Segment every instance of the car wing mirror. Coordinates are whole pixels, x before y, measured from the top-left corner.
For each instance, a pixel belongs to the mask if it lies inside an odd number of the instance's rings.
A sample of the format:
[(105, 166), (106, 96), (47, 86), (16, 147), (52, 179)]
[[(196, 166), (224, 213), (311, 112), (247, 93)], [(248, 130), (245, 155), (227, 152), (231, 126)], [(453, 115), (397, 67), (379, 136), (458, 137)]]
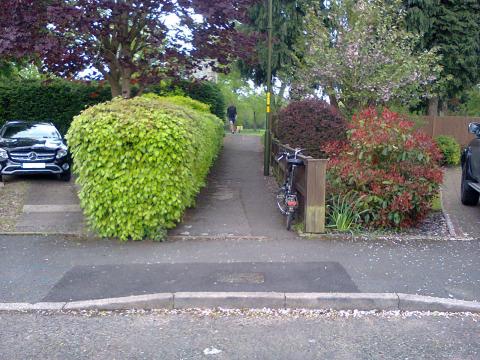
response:
[(480, 124), (478, 123), (470, 123), (468, 126), (468, 132), (477, 135), (478, 133), (480, 128)]

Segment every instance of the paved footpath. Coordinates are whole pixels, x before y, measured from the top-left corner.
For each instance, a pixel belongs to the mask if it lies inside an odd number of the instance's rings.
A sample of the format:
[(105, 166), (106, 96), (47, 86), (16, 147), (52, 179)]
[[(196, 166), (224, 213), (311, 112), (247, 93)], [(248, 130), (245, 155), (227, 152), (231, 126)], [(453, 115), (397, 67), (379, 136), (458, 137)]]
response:
[(284, 219), (276, 208), (274, 192), (276, 186), (272, 178), (263, 176), (263, 149), (260, 136), (227, 135), (224, 141), (224, 147), (209, 176), (207, 185), (199, 195), (195, 208), (187, 211), (183, 222), (171, 233), (175, 235), (184, 234), (195, 236), (214, 236), (223, 235), (250, 236), (278, 238), (292, 237), (292, 233), (285, 230)]

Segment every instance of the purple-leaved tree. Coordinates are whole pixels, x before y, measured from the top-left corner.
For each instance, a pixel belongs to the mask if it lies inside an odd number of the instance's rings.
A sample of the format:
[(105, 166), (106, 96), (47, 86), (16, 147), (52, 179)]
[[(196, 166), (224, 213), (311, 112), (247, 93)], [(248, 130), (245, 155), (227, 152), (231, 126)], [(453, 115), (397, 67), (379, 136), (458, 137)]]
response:
[[(237, 31), (236, 24), (245, 20), (247, 8), (256, 0), (43, 0), (1, 0), (0, 11), (0, 60), (7, 61), (28, 60), (37, 62), (43, 70), (67, 78), (83, 73), (95, 78), (103, 78), (111, 84), (112, 96), (132, 97), (132, 84), (137, 83), (141, 92), (145, 86), (166, 76), (186, 74), (201, 63), (221, 68), (235, 58), (247, 54), (253, 45), (253, 40)], [(166, 26), (174, 20), (176, 27)]]

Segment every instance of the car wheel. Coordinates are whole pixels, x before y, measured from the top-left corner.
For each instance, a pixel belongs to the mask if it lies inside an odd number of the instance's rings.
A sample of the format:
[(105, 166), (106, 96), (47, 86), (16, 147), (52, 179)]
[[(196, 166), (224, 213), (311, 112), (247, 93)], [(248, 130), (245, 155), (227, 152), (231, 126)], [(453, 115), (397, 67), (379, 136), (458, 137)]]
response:
[(473, 206), (477, 205), (480, 195), (476, 190), (469, 186), (469, 181), (466, 169), (468, 164), (466, 161), (464, 165), (462, 168), (461, 191), (461, 200), (462, 204), (469, 206)]
[(67, 182), (69, 182), (71, 179), (71, 171), (69, 170), (66, 171), (59, 175), (60, 180)]

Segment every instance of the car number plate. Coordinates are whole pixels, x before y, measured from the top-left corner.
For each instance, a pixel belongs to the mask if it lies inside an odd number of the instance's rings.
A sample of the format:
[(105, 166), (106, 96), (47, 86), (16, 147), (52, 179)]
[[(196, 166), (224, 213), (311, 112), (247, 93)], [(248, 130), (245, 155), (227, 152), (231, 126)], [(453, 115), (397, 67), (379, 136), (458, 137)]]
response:
[(46, 166), (45, 163), (23, 163), (22, 166), (22, 168), (27, 169), (45, 169)]

